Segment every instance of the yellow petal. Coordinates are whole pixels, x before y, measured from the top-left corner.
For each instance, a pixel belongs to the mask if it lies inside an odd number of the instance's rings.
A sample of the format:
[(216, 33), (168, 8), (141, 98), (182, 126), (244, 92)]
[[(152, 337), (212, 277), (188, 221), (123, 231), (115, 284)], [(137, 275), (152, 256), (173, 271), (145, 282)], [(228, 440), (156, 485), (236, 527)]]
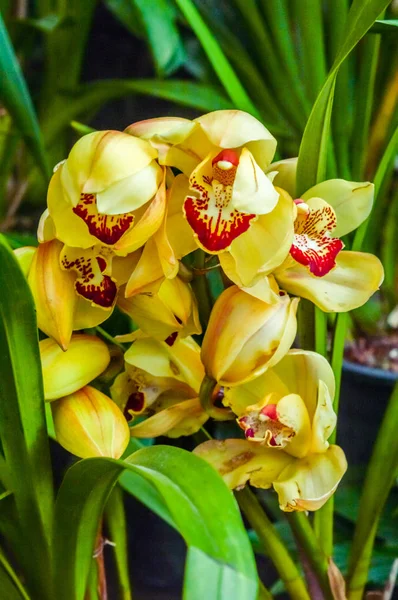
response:
[(277, 401), (276, 408), (279, 421), (294, 431), (295, 435), (290, 440), (284, 448), (285, 452), (294, 457), (301, 457), (306, 456), (311, 447), (312, 436), (311, 435), (311, 424), (309, 415), (304, 401), (298, 394), (290, 394)]
[(181, 174), (174, 179), (170, 192), (169, 190), (168, 205), (168, 211), (166, 223), (166, 235), (177, 259), (180, 259), (197, 249), (197, 244), (192, 231), (183, 214), (183, 206), (185, 199), (190, 193), (188, 178)]
[(235, 178), (232, 189), (231, 206), (241, 212), (258, 214), (259, 215), (270, 213), (277, 204), (279, 195), (268, 177), (260, 168), (247, 148), (243, 148), (240, 156)]
[(330, 446), (326, 452), (318, 454), (313, 454), (301, 459), (297, 459), (284, 469), (273, 485), (278, 494), (280, 507), (283, 511), (312, 511), (321, 508), (336, 489), (347, 468), (347, 464), (343, 450), (337, 446)]
[(107, 310), (105, 310), (101, 307), (95, 306), (88, 300), (80, 296), (77, 296), (73, 321), (73, 330), (89, 329), (101, 324), (109, 318), (114, 310), (114, 306)]
[(44, 243), (42, 242), (50, 241), (56, 237), (56, 233), (54, 221), (50, 215), (48, 207), (42, 214), (40, 218), (38, 227), (37, 236), (39, 243)]
[(65, 397), (55, 401), (51, 404), (55, 430), (57, 441), (68, 451), (81, 458), (103, 456), (117, 459), (121, 457), (128, 444), (130, 437), (129, 428), (126, 420), (119, 408), (113, 401), (101, 392), (89, 386), (87, 386)]
[(306, 202), (312, 198), (319, 197), (326, 201), (335, 210), (337, 221), (337, 225), (332, 235), (336, 237), (341, 237), (357, 228), (369, 215), (372, 209), (374, 194), (374, 184), (367, 182), (351, 182), (340, 179), (332, 179), (320, 183), (309, 189), (302, 197)]
[(237, 148), (245, 146), (252, 152), (258, 165), (264, 170), (268, 167), (274, 155), (277, 143), (275, 139), (271, 134), (257, 119), (245, 112), (238, 110), (219, 110), (204, 115), (196, 119), (206, 134), (211, 143), (220, 148)]
[(25, 276), (27, 278), (32, 264), (33, 259), (37, 250), (36, 247), (30, 246), (18, 248), (13, 251), (18, 261), (18, 263), (22, 270)]
[(66, 350), (72, 335), (74, 314), (77, 296), (75, 290), (75, 275), (60, 268), (60, 254), (63, 246), (57, 239), (39, 245), (32, 261), (28, 279), (35, 303), (37, 315), (38, 328), (49, 336), (55, 339), (62, 348)]
[(163, 173), (161, 167), (153, 160), (149, 165), (137, 172), (108, 186), (105, 190), (97, 193), (97, 206), (99, 212), (109, 215), (117, 215), (136, 210), (142, 206), (147, 202), (155, 195), (162, 180)]
[(376, 256), (366, 253), (347, 251), (341, 251), (336, 258), (336, 267), (323, 277), (317, 277), (311, 274), (307, 268), (297, 263), (290, 268), (277, 270), (275, 276), (280, 286), (288, 292), (306, 298), (315, 304), (325, 312), (346, 312), (363, 305), (382, 283), (384, 275), (382, 264)]
[(39, 342), (44, 386), (45, 400), (54, 400), (75, 392), (89, 383), (101, 374), (107, 367), (110, 361), (110, 355), (107, 345), (97, 337), (83, 334), (77, 334), (72, 336), (68, 349), (64, 352), (50, 337)]
[(275, 403), (284, 396), (288, 395), (289, 391), (282, 378), (277, 375), (274, 369), (270, 369), (261, 375), (243, 384), (229, 388), (224, 388), (224, 394), (223, 405), (231, 407), (233, 411), (238, 417), (244, 415), (247, 411), (248, 406), (261, 402), (272, 390), (273, 400)]
[(252, 484), (254, 478), (256, 487), (267, 488), (271, 487), (272, 483), (279, 475), (294, 459), (282, 451), (265, 448), (259, 444), (253, 443), (246, 440), (234, 439), (228, 439), (223, 441), (211, 440), (203, 443), (195, 448), (194, 452), (213, 466), (220, 474), (228, 486), (232, 489), (243, 486), (249, 479)]
[[(213, 308), (202, 346), (202, 358), (207, 374), (217, 380), (220, 384), (230, 386), (237, 385), (254, 378), (279, 361), (289, 349), (295, 337), (297, 325), (296, 319), (297, 299), (291, 301), (287, 295), (281, 298), (278, 304), (269, 305), (240, 290), (235, 285), (223, 292)], [(242, 330), (242, 322), (246, 326)]]
[(249, 230), (242, 234), (233, 241), (229, 251), (220, 255), (220, 262), (229, 277), (235, 282), (234, 276), (230, 277), (230, 265), (226, 265), (226, 257), (229, 253), (234, 260), (235, 271), (243, 286), (250, 286), (282, 264), (289, 252), (294, 236), (294, 204), (290, 196), (278, 188), (280, 194), (278, 204), (269, 214), (259, 216), (257, 220), (253, 222)]
[(154, 239), (150, 238), (144, 247), (142, 253), (136, 266), (132, 272), (126, 286), (125, 293), (126, 298), (129, 298), (138, 294), (145, 292), (151, 293), (153, 290), (153, 285), (157, 281), (160, 287), (164, 277), (163, 269), (159, 258), (157, 249)]
[(312, 424), (312, 446), (311, 451), (315, 453), (325, 452), (329, 445), (327, 441), (336, 426), (337, 418), (333, 408), (333, 399), (330, 395), (329, 390), (325, 382), (319, 380), (318, 401)]
[(198, 398), (196, 398), (177, 403), (157, 413), (138, 425), (132, 427), (130, 430), (132, 437), (145, 438), (156, 437), (162, 435), (167, 435), (170, 437), (179, 437), (183, 435), (190, 435), (197, 432), (200, 428), (208, 419), (208, 415), (203, 409)]
[(266, 173), (277, 172), (273, 180), (273, 184), (283, 189), (294, 198), (296, 197), (296, 177), (297, 163), (298, 157), (284, 159), (273, 163), (266, 169)]
[[(272, 373), (283, 381), (289, 393), (298, 394), (304, 401), (312, 422), (319, 400), (319, 380), (323, 381), (329, 396), (333, 401), (335, 390), (335, 381), (333, 371), (327, 360), (319, 354), (309, 351), (293, 349), (289, 351), (279, 363), (272, 368)], [(263, 381), (262, 386), (272, 385), (272, 381), (268, 382), (269, 371), (262, 376)]]

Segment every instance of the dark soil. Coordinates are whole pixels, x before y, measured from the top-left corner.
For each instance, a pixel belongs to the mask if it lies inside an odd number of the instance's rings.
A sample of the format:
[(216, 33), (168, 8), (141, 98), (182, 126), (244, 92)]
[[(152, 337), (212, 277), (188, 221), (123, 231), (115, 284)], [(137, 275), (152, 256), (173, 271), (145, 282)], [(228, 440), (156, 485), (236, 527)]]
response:
[(394, 333), (369, 337), (361, 336), (349, 343), (346, 348), (345, 354), (345, 358), (350, 361), (356, 363), (369, 367), (388, 370), (398, 374), (398, 331)]

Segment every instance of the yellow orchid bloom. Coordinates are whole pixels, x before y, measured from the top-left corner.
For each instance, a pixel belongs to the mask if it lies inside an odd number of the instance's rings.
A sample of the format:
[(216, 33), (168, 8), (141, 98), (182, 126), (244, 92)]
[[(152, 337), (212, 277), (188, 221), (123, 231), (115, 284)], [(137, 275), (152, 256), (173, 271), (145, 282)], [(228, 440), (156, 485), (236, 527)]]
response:
[(287, 294), (280, 295), (277, 303), (270, 304), (258, 299), (233, 285), (224, 291), (217, 300), (213, 308), (203, 342), (201, 354), (207, 375), (222, 385), (235, 386), (256, 377), (278, 362), (290, 348), (295, 338), (297, 327), (296, 315), (298, 299), (291, 300)]
[(87, 386), (51, 403), (54, 425), (57, 441), (68, 451), (81, 458), (103, 456), (117, 459), (121, 457), (129, 442), (130, 437), (129, 428), (125, 418), (118, 406), (103, 393), (92, 387)]
[(105, 371), (110, 362), (110, 355), (107, 345), (97, 337), (83, 334), (74, 334), (66, 351), (62, 350), (56, 342), (50, 338), (43, 340), (39, 343), (44, 387), (45, 401), (52, 401), (73, 393), (85, 386)]
[(208, 252), (217, 254), (228, 249), (234, 240), (249, 230), (255, 221), (263, 215), (271, 214), (278, 201), (278, 194), (264, 170), (268, 167), (276, 149), (276, 140), (260, 122), (249, 114), (236, 110), (222, 110), (203, 115), (192, 122), (182, 119), (154, 119), (131, 125), (126, 131), (150, 141), (158, 151), (160, 163), (180, 168), (189, 178), (188, 188), (182, 208), (199, 246)]
[(334, 492), (346, 470), (347, 465), (343, 450), (335, 445), (330, 446), (328, 440), (337, 422), (332, 402), (335, 391), (334, 377), (331, 367), (323, 357), (313, 352), (291, 349), (279, 363), (254, 380), (236, 387), (224, 389), (224, 404), (231, 407), (237, 416), (237, 422), (244, 432), (246, 439), (228, 439), (224, 441), (209, 441), (197, 447), (195, 452), (214, 466), (231, 488), (243, 487), (249, 481), (253, 486), (267, 489), (273, 487), (278, 494), (280, 507), (284, 511), (318, 510)]
[[(162, 170), (156, 162), (156, 151), (150, 144), (142, 140), (118, 131), (97, 131), (89, 134), (79, 139), (73, 147), (67, 159), (57, 166), (49, 186), (47, 201), (49, 213), (54, 223), (56, 237), (68, 246), (86, 248), (98, 245), (113, 247), (124, 235), (131, 234), (144, 218), (151, 207), (151, 200), (156, 194), (162, 179)], [(157, 208), (160, 213), (160, 223), (163, 217), (164, 205)]]
[(203, 411), (198, 397), (200, 386), (204, 376), (204, 369), (200, 359), (200, 348), (191, 337), (178, 341), (170, 347), (165, 343), (138, 334), (136, 340), (125, 354), (125, 371), (117, 377), (111, 389), (112, 397), (124, 412), (128, 421), (138, 415), (150, 415), (145, 421), (129, 429), (134, 437), (153, 437), (161, 435), (176, 437), (196, 432), (209, 416)]
[[(363, 305), (382, 283), (384, 274), (382, 265), (378, 258), (370, 254), (343, 250), (344, 245), (340, 238), (357, 228), (369, 215), (373, 204), (374, 186), (368, 182), (351, 182), (340, 179), (332, 179), (320, 183), (305, 192), (301, 198), (294, 200), (297, 210), (294, 226), (294, 236), (288, 258), (274, 269), (273, 275), (282, 288), (288, 292), (308, 299), (326, 312), (345, 312)], [(269, 169), (272, 173), (277, 172), (273, 183), (286, 189), (294, 196), (297, 159), (288, 159), (271, 164)], [(228, 276), (236, 283), (236, 274), (224, 268)]]

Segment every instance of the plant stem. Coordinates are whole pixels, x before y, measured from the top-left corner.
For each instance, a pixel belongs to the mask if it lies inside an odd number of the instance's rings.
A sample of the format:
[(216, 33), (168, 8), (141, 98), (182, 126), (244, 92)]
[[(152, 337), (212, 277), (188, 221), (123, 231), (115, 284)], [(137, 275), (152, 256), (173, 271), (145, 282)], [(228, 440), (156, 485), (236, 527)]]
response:
[(105, 331), (102, 327), (96, 325), (95, 329), (96, 331), (99, 335), (101, 337), (106, 341), (120, 348), (123, 352), (124, 353), (125, 352), (125, 348), (122, 343), (117, 341), (112, 335)]
[(192, 281), (191, 285), (197, 300), (199, 312), (200, 320), (203, 330), (205, 330), (210, 316), (212, 306), (211, 305), (207, 279), (206, 278), (206, 267), (205, 260), (206, 256), (204, 251), (198, 248), (195, 252), (193, 268), (194, 266), (194, 278)]
[(230, 409), (215, 407), (213, 401), (213, 393), (217, 384), (215, 380), (210, 377), (206, 375), (203, 380), (200, 389), (199, 396), (202, 407), (207, 413), (208, 415), (217, 420), (221, 421), (234, 419), (235, 417), (234, 413)]
[(398, 457), (398, 438), (397, 434), (398, 422), (398, 383), (396, 383), (381, 425), (377, 437), (373, 452), (367, 472), (362, 492), (357, 521), (352, 545), (347, 579), (348, 595), (348, 600), (358, 600), (362, 597), (367, 580), (374, 542), (380, 517), (391, 489), (394, 484), (397, 473)]
[(315, 319), (314, 315), (315, 307), (310, 301), (302, 298), (300, 301), (298, 309), (298, 336), (300, 347), (305, 350), (314, 350), (315, 346)]
[(307, 516), (301, 512), (294, 512), (290, 513), (286, 513), (286, 517), (298, 542), (299, 545), (308, 560), (310, 566), (317, 578), (326, 600), (333, 600), (333, 595), (330, 588), (328, 573), (328, 561), (326, 556), (320, 551), (319, 542), (310, 524)]
[(256, 532), (267, 553), (273, 562), (292, 600), (311, 600), (303, 580), (292, 558), (286, 548), (282, 540), (263, 510), (258, 500), (251, 490), (246, 488), (235, 493), (239, 505), (251, 526)]

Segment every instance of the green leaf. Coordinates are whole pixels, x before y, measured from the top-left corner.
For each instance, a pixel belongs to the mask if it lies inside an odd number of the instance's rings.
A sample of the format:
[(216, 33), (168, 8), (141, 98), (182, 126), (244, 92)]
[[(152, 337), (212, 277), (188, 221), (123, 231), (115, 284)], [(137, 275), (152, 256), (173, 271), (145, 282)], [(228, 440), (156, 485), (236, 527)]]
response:
[[(46, 584), (41, 580), (45, 577), (48, 581), (50, 532), (52, 525), (52, 502), (53, 494), (50, 458), (44, 411), (44, 399), (36, 321), (33, 300), (27, 282), (3, 236), (0, 236), (0, 289), (0, 370), (2, 379), (0, 389), (0, 437), (17, 510), (19, 523), (27, 539), (34, 540), (34, 546), (21, 544), (21, 551), (27, 561), (30, 556), (30, 569), (26, 576), (32, 589), (39, 590), (42, 598), (47, 598)], [(31, 562), (32, 552), (36, 561)]]
[(390, 20), (377, 20), (371, 28), (370, 27), (369, 33), (393, 33), (398, 34), (398, 19), (392, 19)]
[(0, 57), (0, 71), (2, 82), (0, 90), (0, 97), (1, 101), (9, 112), (18, 128), (23, 136), (47, 182), (49, 175), (49, 170), (45, 150), (43, 144), (39, 126), (30, 95), (17, 59), (13, 50), (12, 45), (3, 20), (0, 13), (0, 44), (1, 48)]
[(127, 544), (127, 527), (123, 499), (123, 492), (117, 484), (112, 491), (107, 503), (105, 513), (105, 521), (111, 542), (114, 544), (114, 555), (118, 579), (120, 598), (123, 600), (131, 600), (132, 597), (129, 578)]
[(139, 476), (156, 488), (189, 549), (184, 588), (185, 598), (192, 598), (202, 576), (204, 565), (210, 566), (210, 561), (214, 561), (211, 567), (212, 576), (208, 583), (206, 597), (216, 600), (256, 599), (258, 585), (255, 563), (249, 540), (242, 523), (238, 508), (232, 494), (212, 467), (196, 456), (181, 449), (165, 446), (153, 446), (137, 451), (124, 461), (101, 458), (85, 459), (71, 467), (64, 478), (57, 499), (55, 521), (57, 525), (54, 534), (55, 582), (59, 600), (82, 600), (85, 592), (98, 523), (108, 496), (120, 475), (125, 470)]
[(382, 11), (389, 4), (389, 0), (369, 0), (365, 2), (361, 0), (354, 0), (348, 15), (343, 40), (331, 69), (313, 107), (304, 132), (300, 148), (297, 169), (297, 188), (296, 193), (300, 195), (318, 182), (325, 178), (327, 151), (334, 92), (336, 79), (340, 66), (360, 40), (368, 31)]
[(153, 0), (149, 2), (145, 0), (107, 0), (107, 6), (129, 30), (136, 34), (141, 27), (145, 32), (154, 61), (157, 73), (161, 77), (170, 75), (183, 65), (186, 57), (182, 41), (176, 23), (176, 12), (168, 0)]
[(0, 560), (0, 586), (2, 597), (8, 600), (29, 600), (28, 596), (24, 596), (18, 588), (14, 584), (4, 567)]
[(232, 103), (222, 95), (218, 89), (211, 86), (185, 81), (174, 80), (170, 81), (144, 79), (142, 80), (112, 80), (93, 82), (79, 88), (75, 94), (70, 93), (70, 101), (65, 103), (62, 113), (51, 119), (42, 130), (48, 143), (55, 140), (60, 131), (72, 121), (99, 110), (105, 103), (115, 99), (135, 94), (140, 94), (154, 96), (175, 102), (179, 104), (205, 111), (210, 111), (234, 107)]
[(9, 24), (15, 28), (24, 29), (28, 28), (36, 30), (46, 34), (51, 33), (61, 28), (70, 26), (74, 23), (73, 19), (69, 17), (63, 18), (59, 15), (55, 14), (47, 14), (46, 16), (37, 19), (31, 18), (15, 19)]
[(217, 41), (206, 24), (195, 6), (191, 0), (175, 0), (180, 9), (199, 40), (205, 52), (217, 75), (236, 108), (246, 111), (257, 117), (259, 116), (258, 110), (254, 105), (245, 90), (223, 52)]

